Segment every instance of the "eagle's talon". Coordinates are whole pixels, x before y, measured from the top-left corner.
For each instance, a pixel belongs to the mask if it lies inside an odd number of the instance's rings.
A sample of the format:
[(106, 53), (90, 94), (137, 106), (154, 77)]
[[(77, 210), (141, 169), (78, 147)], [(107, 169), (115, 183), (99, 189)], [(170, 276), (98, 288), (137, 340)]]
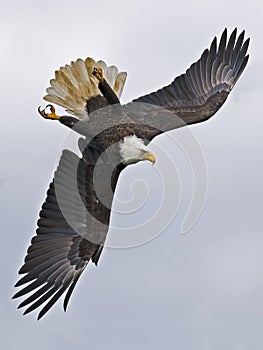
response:
[[(48, 119), (55, 120), (59, 120), (60, 118), (61, 117), (57, 115), (55, 109), (53, 105), (49, 104), (50, 105), (47, 105), (42, 111), (39, 106), (38, 109), (38, 111), (43, 118)], [(49, 108), (50, 108), (51, 113), (46, 113), (46, 109)]]
[(102, 68), (98, 67), (94, 67), (93, 71), (92, 72), (93, 75), (100, 81), (104, 80), (103, 79), (103, 72)]

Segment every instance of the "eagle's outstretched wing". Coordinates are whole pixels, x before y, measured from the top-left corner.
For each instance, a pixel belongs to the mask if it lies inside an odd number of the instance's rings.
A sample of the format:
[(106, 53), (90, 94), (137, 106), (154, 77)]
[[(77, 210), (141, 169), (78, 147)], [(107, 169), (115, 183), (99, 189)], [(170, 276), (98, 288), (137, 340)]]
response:
[[(38, 315), (39, 320), (54, 304), (67, 289), (64, 305), (65, 311), (72, 292), (81, 274), (90, 260), (97, 264), (100, 256), (108, 229), (113, 192), (120, 172), (116, 169), (109, 175), (111, 181), (105, 177), (111, 168), (107, 163), (106, 157), (97, 162), (98, 154), (95, 147), (88, 147), (84, 152), (83, 159), (68, 150), (64, 150), (61, 157), (58, 168), (48, 190), (46, 200), (42, 207), (38, 224), (37, 235), (33, 237), (24, 263), (19, 272), (26, 275), (17, 282), (16, 287), (29, 283), (14, 295), (14, 299), (31, 293), (18, 307), (22, 307), (31, 304), (26, 310), (25, 314), (32, 311), (43, 304), (47, 302)], [(98, 181), (99, 194), (94, 191), (95, 181)], [(94, 174), (95, 164), (96, 162), (96, 177)]]
[[(183, 74), (175, 78), (171, 84), (157, 91), (138, 98), (125, 106), (127, 112), (133, 120), (140, 123), (153, 126), (152, 130), (147, 127), (147, 139), (150, 140), (155, 136), (162, 132), (174, 129), (188, 124), (192, 124), (204, 121), (214, 115), (223, 104), (243, 71), (248, 61), (247, 51), (249, 43), (249, 38), (244, 42), (245, 33), (243, 30), (237, 38), (237, 29), (234, 29), (227, 42), (227, 30), (225, 29), (220, 39), (218, 46), (216, 36), (211, 44), (210, 48), (205, 50), (199, 60), (191, 65), (189, 69)], [(163, 108), (171, 113), (165, 114)], [(176, 114), (173, 119), (172, 114)]]

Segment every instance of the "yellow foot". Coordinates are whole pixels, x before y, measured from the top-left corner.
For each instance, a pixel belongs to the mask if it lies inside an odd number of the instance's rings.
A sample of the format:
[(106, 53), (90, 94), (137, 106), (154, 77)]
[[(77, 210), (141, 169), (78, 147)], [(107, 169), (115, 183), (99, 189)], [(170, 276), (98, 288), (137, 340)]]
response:
[[(55, 120), (59, 120), (60, 118), (60, 116), (56, 115), (55, 108), (50, 104), (48, 105), (42, 110), (41, 111), (39, 106), (38, 109), (38, 111), (43, 118), (48, 119)], [(46, 113), (46, 109), (49, 108), (51, 113)]]
[(93, 75), (100, 81), (104, 80), (103, 79), (103, 72), (102, 68), (98, 67), (95, 67), (92, 72)]

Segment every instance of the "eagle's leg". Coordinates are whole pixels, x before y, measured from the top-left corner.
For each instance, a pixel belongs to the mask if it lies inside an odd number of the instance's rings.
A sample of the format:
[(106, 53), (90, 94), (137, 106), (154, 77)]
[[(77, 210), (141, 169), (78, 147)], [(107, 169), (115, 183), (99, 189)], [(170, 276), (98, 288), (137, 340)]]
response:
[[(43, 118), (51, 120), (57, 120), (67, 127), (72, 128), (79, 122), (79, 119), (69, 116), (58, 116), (56, 113), (54, 106), (49, 104), (42, 110), (41, 111), (39, 106), (38, 111)], [(52, 113), (46, 113), (46, 108), (50, 108), (50, 112)]]
[(95, 67), (92, 72), (93, 75), (101, 82), (102, 82), (104, 78), (103, 76), (103, 72), (102, 68), (98, 67)]
[(99, 83), (98, 82), (98, 87), (101, 92), (106, 99), (109, 104), (119, 104), (120, 102), (117, 96), (105, 79), (103, 76), (103, 70), (99, 67), (95, 67), (92, 72), (93, 75), (98, 79)]

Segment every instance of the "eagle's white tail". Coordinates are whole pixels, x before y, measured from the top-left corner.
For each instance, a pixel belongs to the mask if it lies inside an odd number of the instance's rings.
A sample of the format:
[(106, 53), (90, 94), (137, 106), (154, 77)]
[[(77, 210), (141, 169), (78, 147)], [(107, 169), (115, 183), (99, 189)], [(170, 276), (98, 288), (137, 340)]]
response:
[(93, 76), (92, 72), (95, 67), (99, 67), (102, 68), (104, 77), (119, 98), (121, 96), (127, 76), (127, 72), (120, 72), (119, 74), (117, 67), (113, 66), (108, 66), (102, 61), (95, 61), (91, 58), (86, 58), (85, 61), (81, 59), (78, 59), (70, 64), (60, 68), (59, 70), (55, 71), (55, 79), (50, 79), (50, 87), (46, 88), (47, 94), (44, 98), (45, 100), (63, 107), (70, 113), (80, 118), (88, 115), (85, 109), (87, 100), (96, 95), (102, 95), (98, 87), (98, 80)]

